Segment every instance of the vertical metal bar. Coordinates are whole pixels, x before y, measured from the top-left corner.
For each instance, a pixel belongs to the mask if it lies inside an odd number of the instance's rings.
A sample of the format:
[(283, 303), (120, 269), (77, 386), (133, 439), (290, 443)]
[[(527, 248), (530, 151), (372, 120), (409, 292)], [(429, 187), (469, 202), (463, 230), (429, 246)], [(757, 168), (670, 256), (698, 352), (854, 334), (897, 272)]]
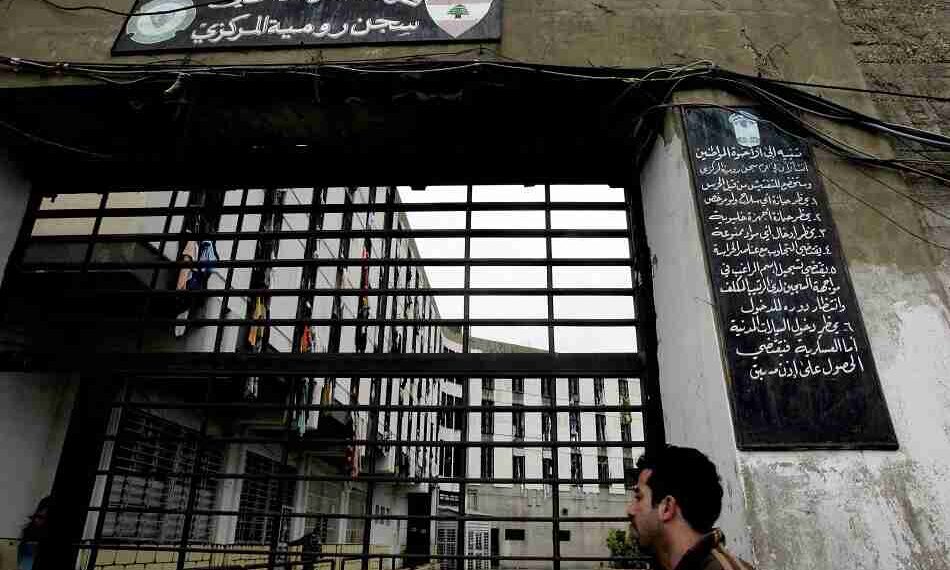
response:
[[(91, 570), (95, 568), (106, 517), (109, 513), (104, 509), (108, 508), (115, 471), (114, 473), (115, 448), (119, 442), (112, 441), (110, 450), (105, 483), (103, 487), (103, 494), (99, 504), (99, 510), (97, 511), (96, 526), (94, 531), (92, 545), (86, 569)], [(117, 435), (122, 421), (122, 415), (130, 399), (129, 382), (126, 378), (120, 391), (122, 406), (118, 412), (120, 421), (115, 422), (115, 433), (109, 435)], [(102, 446), (104, 453), (106, 444)]]
[[(158, 283), (158, 279), (160, 272), (160, 268), (155, 268), (152, 273), (149, 288), (149, 293), (153, 293), (146, 296), (142, 306), (141, 316), (142, 315), (141, 327), (138, 338), (137, 349), (140, 353), (144, 348), (144, 344), (150, 322), (149, 313), (151, 302)], [(171, 222), (174, 216), (170, 213), (166, 214), (163, 226), (163, 235), (167, 235), (170, 230)], [(178, 191), (176, 190), (171, 192), (168, 208), (174, 207), (177, 201)], [(167, 240), (163, 239), (159, 243), (158, 251), (160, 256), (164, 257), (165, 248), (167, 244)]]
[[(192, 468), (194, 474), (191, 478), (187, 505), (184, 516), (184, 521), (178, 549), (177, 570), (183, 570), (186, 561), (188, 544), (190, 537), (198, 491), (198, 486), (200, 482), (200, 473), (202, 469), (202, 461), (204, 457), (209, 418), (211, 413), (210, 408), (205, 408), (194, 458), (194, 464)], [(209, 375), (206, 381), (205, 403), (210, 404), (213, 391), (213, 376)]]
[(43, 196), (39, 191), (33, 190), (29, 195), (24, 217), (22, 221), (2, 278), (2, 286), (0, 286), (0, 294), (2, 294), (2, 315), (5, 321), (9, 315), (11, 300), (9, 296), (15, 277), (19, 275), (34, 227), (37, 213), (42, 205)]
[[(230, 297), (229, 292), (232, 287), (234, 270), (233, 266), (227, 268), (227, 270), (219, 314), (219, 320), (224, 319), (229, 311), (229, 303)], [(240, 210), (236, 222), (235, 233), (238, 234), (243, 231), (243, 225), (248, 195), (248, 190), (243, 188), (240, 206)], [(216, 329), (216, 333), (213, 352), (220, 352), (223, 340), (223, 325), (218, 325)], [(232, 262), (236, 260), (241, 241), (239, 237), (235, 237), (232, 242), (232, 246), (229, 258)]]
[[(461, 475), (463, 479), (459, 484), (459, 517), (456, 540), (456, 551), (462, 555), (466, 554), (467, 542), (466, 538), (467, 484), (464, 479), (468, 477), (468, 437), (470, 414), (467, 409), (470, 404), (470, 384), (471, 378), (467, 378), (462, 384), (462, 404), (465, 410), (465, 416), (462, 422), (460, 440), (462, 468)], [(470, 351), (470, 297), (468, 290), (471, 286), (471, 238), (473, 189), (472, 185), (467, 185), (465, 216), (465, 226), (466, 234), (464, 240), (464, 284), (465, 294), (463, 298), (463, 321), (462, 352), (467, 355)], [(464, 557), (458, 559), (456, 570), (464, 570)]]
[[(376, 472), (376, 443), (379, 420), (379, 408), (373, 408), (370, 413), (369, 426), (367, 453), (369, 457), (369, 475), (373, 476)], [(363, 570), (368, 570), (372, 527), (373, 519), (363, 519), (362, 558), (361, 566)], [(368, 515), (372, 511), (375, 499), (375, 481), (368, 481), (367, 486), (364, 514)], [(379, 406), (381, 377), (371, 378), (370, 405)], [(377, 331), (377, 340), (374, 352), (383, 353), (385, 331), (385, 326), (378, 326)], [(377, 305), (376, 318), (385, 318), (387, 296), (382, 295), (377, 297)], [(389, 266), (385, 265), (381, 269), (379, 288), (388, 286)], [(388, 259), (391, 253), (392, 237), (386, 236), (383, 252), (383, 259)], [(384, 221), (384, 227), (387, 231), (392, 229), (393, 219), (393, 212), (386, 210)], [(388, 187), (384, 199), (384, 205), (389, 206), (394, 193), (394, 187)], [(371, 192), (375, 195), (376, 189), (372, 188)]]
[[(558, 421), (556, 409), (557, 401), (557, 378), (550, 378), (550, 412), (552, 436), (550, 440), (552, 444), (550, 448), (552, 469), (552, 475), (555, 481), (559, 478), (559, 447), (552, 445), (558, 441)], [(552, 481), (552, 540), (553, 570), (560, 570), (560, 509), (559, 484)], [(546, 183), (544, 192), (546, 237), (545, 242), (547, 263), (546, 268), (546, 283), (548, 290), (553, 289), (553, 242), (550, 234), (551, 226), (551, 199), (550, 185)], [(556, 353), (554, 325), (548, 325), (548, 350), (551, 355)], [(554, 317), (554, 295), (550, 292), (547, 296), (547, 318), (552, 321)], [(542, 378), (542, 383), (548, 379)]]
[[(290, 405), (298, 389), (299, 378), (294, 376), (290, 379), (287, 400), (288, 406), (286, 410), (284, 427), (285, 431), (285, 436), (281, 452), (281, 467), (288, 467), (289, 451), (293, 430), (293, 415), (290, 411)], [(282, 524), (284, 517), (281, 508), (272, 516), (272, 529), (268, 554), (268, 568), (274, 568), (277, 563), (276, 559)], [(283, 494), (285, 486), (291, 483), (287, 478), (278, 477), (277, 494), (278, 503)]]
[(646, 446), (649, 451), (665, 444), (665, 431), (659, 394), (656, 319), (652, 282), (650, 253), (645, 232), (642, 201), (639, 188), (624, 187), (631, 262), (631, 276), (637, 322), (637, 351), (643, 356), (645, 363), (645, 378), (639, 379), (642, 397)]
[(97, 216), (95, 218), (93, 227), (90, 234), (90, 240), (87, 246), (80, 272), (83, 277), (87, 276), (88, 266), (92, 260), (96, 241), (93, 239), (98, 235), (101, 228), (102, 220), (102, 214), (106, 207), (109, 196), (109, 192), (103, 192), (100, 199)]
[[(268, 213), (269, 225), (268, 232), (279, 232), (283, 224), (283, 214), (278, 207), (283, 205), (286, 194), (282, 190), (270, 189), (265, 194), (265, 205), (269, 207)], [(267, 237), (265, 242), (266, 259), (270, 261), (277, 258), (280, 245), (280, 239), (276, 237)], [(263, 328), (262, 351), (266, 353), (273, 326), (269, 323)], [(265, 306), (267, 307), (265, 317), (270, 320), (270, 306), (273, 298), (268, 295)], [(273, 267), (266, 267), (262, 269), (269, 274), (273, 271)], [(270, 287), (269, 279), (266, 286)]]

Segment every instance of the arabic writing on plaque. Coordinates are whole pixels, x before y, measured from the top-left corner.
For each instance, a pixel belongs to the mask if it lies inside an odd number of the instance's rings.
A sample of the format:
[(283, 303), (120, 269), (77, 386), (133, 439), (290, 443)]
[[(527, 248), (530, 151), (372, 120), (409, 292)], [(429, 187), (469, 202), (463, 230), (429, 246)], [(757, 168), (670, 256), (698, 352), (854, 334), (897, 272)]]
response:
[(112, 53), (127, 54), (166, 50), (193, 50), (229, 47), (288, 47), (321, 44), (382, 43), (429, 41), (498, 39), (500, 35), (500, 0), (223, 0), (219, 2), (196, 4), (196, 0), (149, 0), (138, 2), (116, 40)]
[[(732, 382), (738, 427), (747, 427), (745, 443), (775, 443), (766, 432), (790, 429), (798, 438), (835, 441), (824, 421), (852, 421), (867, 412), (867, 405), (883, 406), (883, 400), (868, 394), (881, 391), (848, 276), (842, 263), (833, 229), (807, 145), (774, 130), (769, 123), (758, 121), (750, 112), (705, 108), (686, 111), (696, 195), (703, 227), (709, 265)], [(821, 410), (843, 402), (848, 404), (839, 419)], [(775, 402), (775, 398), (798, 397), (797, 403)]]

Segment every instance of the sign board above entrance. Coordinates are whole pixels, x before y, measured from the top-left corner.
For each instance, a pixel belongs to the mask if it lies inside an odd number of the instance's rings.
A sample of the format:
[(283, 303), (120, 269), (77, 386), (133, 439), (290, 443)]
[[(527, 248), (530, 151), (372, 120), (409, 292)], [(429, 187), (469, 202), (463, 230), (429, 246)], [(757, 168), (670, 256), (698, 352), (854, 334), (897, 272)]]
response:
[(128, 17), (113, 45), (113, 56), (172, 51), (193, 51), (219, 49), (280, 48), (367, 44), (499, 40), (501, 33), (502, 0), (223, 0), (216, 2), (197, 0), (138, 0), (131, 13), (138, 15)]
[(701, 107), (684, 110), (694, 187), (729, 380), (737, 442), (740, 449), (849, 448), (895, 449), (897, 443), (871, 353), (868, 339), (816, 164), (808, 143), (789, 135), (751, 110)]

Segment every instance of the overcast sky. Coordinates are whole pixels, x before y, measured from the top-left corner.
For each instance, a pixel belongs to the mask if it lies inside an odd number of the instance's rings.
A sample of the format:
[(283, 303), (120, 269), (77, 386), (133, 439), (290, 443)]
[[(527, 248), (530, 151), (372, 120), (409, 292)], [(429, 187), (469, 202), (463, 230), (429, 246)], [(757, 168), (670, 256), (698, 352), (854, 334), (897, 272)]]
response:
[[(518, 288), (547, 286), (545, 267), (511, 266), (507, 267), (472, 267), (471, 287), (512, 288), (511, 296), (472, 296), (470, 310), (472, 318), (547, 318), (546, 296), (517, 296)], [(544, 186), (474, 186), (473, 197), (474, 202), (538, 202), (539, 209), (535, 211), (472, 212), (472, 229), (544, 229)], [(558, 352), (602, 352), (635, 351), (633, 327), (563, 327), (555, 330), (555, 344)], [(555, 297), (555, 318), (632, 318), (634, 314), (632, 297)], [(554, 287), (586, 288), (591, 287), (629, 287), (632, 280), (628, 267), (554, 267)], [(554, 238), (552, 245), (554, 258), (625, 258), (629, 255), (627, 238)], [(541, 238), (472, 238), (471, 249), (472, 258), (540, 258), (545, 256), (545, 240)], [(554, 211), (552, 215), (552, 229), (626, 229), (624, 211)], [(547, 349), (547, 333), (545, 327), (473, 327), (472, 336)], [(551, 186), (551, 202), (572, 201), (608, 202), (623, 201), (623, 189), (589, 185)], [(399, 195), (402, 203), (465, 203), (467, 189), (463, 186), (441, 186), (419, 191), (400, 186)], [(465, 229), (465, 213), (459, 212), (407, 212), (412, 229)], [(422, 258), (464, 258), (464, 238), (416, 238), (416, 245)], [(459, 267), (425, 267), (431, 287), (463, 287), (465, 270)], [(464, 313), (462, 296), (442, 296), (435, 298), (442, 318), (461, 318)]]

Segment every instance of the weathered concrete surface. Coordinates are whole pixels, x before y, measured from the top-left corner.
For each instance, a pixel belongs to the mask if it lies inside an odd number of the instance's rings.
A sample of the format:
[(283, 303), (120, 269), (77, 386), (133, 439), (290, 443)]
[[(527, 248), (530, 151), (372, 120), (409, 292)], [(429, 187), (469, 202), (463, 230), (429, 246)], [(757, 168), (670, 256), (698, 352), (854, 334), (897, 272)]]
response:
[[(941, 569), (950, 566), (950, 341), (944, 290), (935, 278), (934, 259), (927, 247), (840, 189), (872, 203), (910, 231), (921, 232), (915, 208), (892, 191), (865, 183), (861, 173), (819, 151), (818, 157), (828, 193), (901, 448), (899, 452), (736, 452), (720, 349), (707, 341), (717, 333), (685, 157), (681, 130), (669, 120), (641, 177), (648, 234), (654, 266), (662, 397), (668, 440), (703, 448), (719, 464), (728, 500), (720, 523), (729, 534), (740, 533), (736, 549), (766, 568), (822, 568)], [(702, 99), (724, 101), (700, 93), (683, 99)], [(866, 147), (881, 146), (875, 140), (857, 140)], [(894, 176), (888, 183), (900, 191), (902, 181)]]
[[(756, 0), (690, 0), (634, 2), (627, 0), (505, 0), (501, 43), (483, 43), (510, 58), (534, 62), (586, 66), (646, 66), (706, 59), (733, 70), (765, 73), (800, 79), (859, 83), (860, 76), (850, 53), (847, 34), (843, 33), (834, 7), (824, 0), (808, 0), (766, 4)], [(195, 63), (248, 63), (315, 62), (328, 60), (363, 59), (450, 52), (479, 47), (470, 43), (433, 46), (342, 48), (209, 52), (185, 55), (110, 58), (109, 51), (124, 18), (95, 12), (63, 12), (35, 0), (0, 0), (0, 53), (25, 58), (64, 61), (103, 62), (141, 62), (180, 57)], [(100, 0), (100, 5), (127, 11), (132, 3), (125, 0)], [(12, 78), (0, 76), (8, 85)]]
[(646, 228), (653, 266), (653, 283), (656, 307), (661, 396), (667, 440), (674, 444), (693, 446), (707, 453), (718, 467), (724, 488), (723, 512), (718, 524), (724, 531), (731, 547), (744, 558), (752, 559), (752, 537), (748, 530), (743, 489), (725, 384), (725, 373), (718, 344), (709, 340), (718, 338), (716, 313), (705, 263), (695, 204), (692, 194), (685, 144), (674, 115), (670, 114), (640, 177)]

